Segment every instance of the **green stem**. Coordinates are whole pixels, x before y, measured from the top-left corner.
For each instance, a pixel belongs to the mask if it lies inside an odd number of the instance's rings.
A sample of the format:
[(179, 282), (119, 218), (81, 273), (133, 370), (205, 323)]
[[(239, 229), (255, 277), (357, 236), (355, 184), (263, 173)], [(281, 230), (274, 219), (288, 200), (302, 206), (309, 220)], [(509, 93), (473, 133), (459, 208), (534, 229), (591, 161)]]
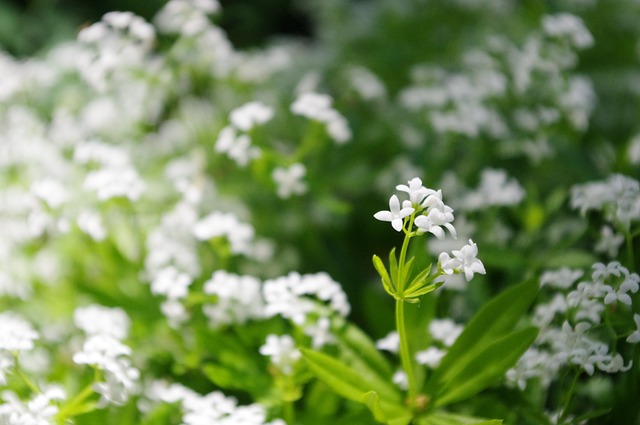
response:
[(14, 353), (14, 366), (15, 364), (14, 370), (15, 374), (26, 384), (29, 389), (35, 393), (39, 393), (41, 392), (40, 388), (31, 381), (22, 371), (19, 363), (19, 359), (17, 353)]
[(289, 401), (285, 402), (283, 407), (284, 411), (283, 413), (284, 419), (287, 425), (293, 425), (295, 420), (295, 415), (294, 402), (292, 401)]
[(565, 402), (558, 422), (561, 424), (567, 416), (570, 403), (571, 403), (575, 389), (578, 379), (582, 372), (578, 369), (576, 372), (568, 392), (567, 393)]
[(400, 300), (396, 300), (396, 325), (399, 336), (400, 344), (400, 354), (402, 366), (407, 376), (408, 382), (408, 392), (409, 402), (412, 404), (416, 396), (416, 382), (413, 367), (413, 363), (409, 347), (409, 344), (407, 336), (404, 311), (404, 301)]

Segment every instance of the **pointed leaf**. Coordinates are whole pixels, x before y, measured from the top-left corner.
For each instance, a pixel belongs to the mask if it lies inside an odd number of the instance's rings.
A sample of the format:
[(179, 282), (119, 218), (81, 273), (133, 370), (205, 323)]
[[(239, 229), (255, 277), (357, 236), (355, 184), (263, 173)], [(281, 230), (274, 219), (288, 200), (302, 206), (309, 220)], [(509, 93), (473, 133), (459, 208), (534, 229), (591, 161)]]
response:
[(405, 294), (408, 294), (413, 291), (418, 287), (420, 286), (426, 281), (430, 274), (432, 267), (433, 264), (431, 264), (416, 276), (408, 286), (405, 291)]
[(422, 288), (417, 288), (413, 292), (404, 294), (406, 297), (410, 297), (413, 298), (421, 296), (431, 292), (437, 289), (442, 286), (444, 282), (436, 282), (438, 283), (431, 284), (426, 286)]
[(442, 382), (435, 397), (434, 406), (439, 407), (467, 399), (496, 382), (514, 365), (536, 338), (538, 334), (538, 329), (534, 327), (529, 327), (508, 335), (483, 348), (483, 350), (475, 352), (472, 360), (466, 364), (462, 364), (450, 375), (449, 380)]
[(472, 361), (478, 352), (494, 341), (510, 332), (526, 312), (538, 293), (538, 285), (536, 279), (531, 279), (508, 289), (488, 302), (479, 310), (465, 327), (462, 333), (444, 357), (438, 367), (428, 381), (426, 389), (428, 393), (435, 393), (445, 383), (451, 380), (453, 375)]
[(338, 340), (341, 344), (341, 349), (347, 349), (357, 354), (369, 367), (373, 371), (383, 379), (390, 381), (393, 373), (392, 367), (387, 360), (376, 347), (374, 342), (359, 328), (352, 324), (347, 324), (345, 329), (338, 334)]
[(400, 394), (397, 390), (390, 391), (389, 387), (381, 388), (376, 388), (374, 384), (346, 365), (334, 358), (326, 354), (317, 351), (301, 348), (301, 351), (311, 370), (315, 375), (335, 392), (345, 398), (362, 403), (362, 395), (370, 391), (376, 391), (387, 401), (392, 404), (401, 405), (402, 398)]
[(424, 418), (418, 420), (418, 425), (502, 425), (502, 420), (494, 419), (490, 420), (479, 418), (471, 417), (443, 412), (435, 412)]
[(399, 287), (398, 284), (399, 281), (398, 276), (398, 264), (395, 253), (395, 247), (390, 251), (389, 258), (389, 267), (391, 280), (394, 288), (397, 291)]
[(381, 277), (384, 289), (386, 290), (386, 292), (395, 297), (396, 290), (382, 261), (378, 256), (374, 255), (373, 258), (373, 264), (376, 269)]
[(398, 277), (399, 281), (395, 284), (399, 288), (403, 288), (403, 292), (407, 285), (407, 282), (412, 271), (415, 259), (415, 257), (411, 257), (409, 261), (405, 264), (402, 270), (401, 276)]
[(381, 407), (379, 395), (374, 391), (366, 392), (362, 397), (362, 401), (369, 409), (372, 413), (375, 420), (379, 422), (386, 422), (387, 418)]

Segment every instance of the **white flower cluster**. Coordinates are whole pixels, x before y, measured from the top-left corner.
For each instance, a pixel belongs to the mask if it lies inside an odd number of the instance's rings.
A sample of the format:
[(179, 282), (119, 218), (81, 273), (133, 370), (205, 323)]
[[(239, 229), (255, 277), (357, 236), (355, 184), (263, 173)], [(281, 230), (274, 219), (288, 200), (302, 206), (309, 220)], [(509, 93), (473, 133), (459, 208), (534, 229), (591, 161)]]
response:
[[(265, 303), (265, 312), (268, 317), (281, 316), (300, 326), (304, 325), (313, 314), (326, 318), (330, 312), (346, 317), (351, 309), (347, 297), (340, 284), (331, 279), (329, 275), (323, 272), (303, 275), (293, 272), (285, 276), (266, 280), (263, 287), (263, 292)], [(323, 311), (314, 298), (326, 303), (330, 311)]]
[(210, 279), (204, 282), (203, 293), (217, 297), (215, 304), (205, 304), (202, 311), (209, 320), (210, 325), (214, 328), (232, 324), (244, 324), (249, 320), (265, 318), (264, 300), (261, 292), (262, 284), (258, 278), (247, 275), (241, 276), (227, 272), (223, 270), (218, 270), (213, 273)]
[(180, 403), (182, 411), (182, 425), (285, 425), (285, 421), (278, 419), (267, 421), (267, 410), (261, 405), (256, 403), (248, 405), (239, 405), (236, 399), (227, 396), (217, 391), (202, 395), (190, 389), (179, 384), (169, 384), (162, 382), (154, 382), (145, 392), (147, 397), (153, 402), (160, 402), (170, 404)]
[(514, 179), (509, 179), (505, 170), (493, 169), (488, 168), (482, 171), (480, 179), (480, 183), (477, 189), (466, 194), (460, 202), (460, 208), (466, 210), (478, 210), (495, 206), (506, 206), (515, 205), (521, 202), (525, 195), (525, 192), (521, 185)]
[[(499, 150), (506, 155), (523, 154), (535, 162), (555, 154), (548, 130), (566, 121), (576, 130), (583, 131), (588, 127), (589, 116), (595, 105), (595, 94), (589, 79), (568, 73), (577, 61), (576, 51), (590, 46), (593, 39), (579, 18), (568, 14), (543, 17), (541, 30), (531, 33), (520, 46), (505, 37), (495, 36), (488, 37), (485, 48), (473, 48), (463, 53), (459, 69), (454, 71), (429, 64), (417, 64), (412, 73), (413, 83), (399, 93), (400, 104), (422, 120), (426, 119), (433, 130), (439, 134), (455, 134), (472, 141), (487, 138), (495, 141)], [(505, 109), (503, 101), (506, 95), (510, 97), (510, 106)]]
[[(452, 236), (456, 237), (456, 231), (452, 224), (454, 219), (453, 210), (442, 201), (442, 192), (427, 188), (422, 185), (421, 179), (416, 177), (410, 180), (408, 185), (399, 185), (395, 188), (400, 191), (408, 194), (409, 199), (404, 201), (401, 209), (399, 200), (396, 195), (392, 195), (389, 202), (390, 211), (380, 211), (374, 214), (374, 218), (383, 221), (391, 222), (392, 226), (396, 231), (400, 232), (403, 228), (404, 219), (417, 212), (421, 213), (414, 219), (418, 234), (428, 232), (433, 234), (439, 239), (443, 239), (445, 235), (443, 227), (450, 231)], [(406, 229), (406, 231), (412, 231), (412, 229)]]
[(276, 167), (272, 173), (272, 177), (277, 186), (277, 193), (280, 198), (286, 199), (294, 195), (299, 195), (304, 194), (307, 190), (307, 186), (303, 179), (306, 173), (306, 169), (304, 165), (300, 163), (293, 163), (289, 168)]
[(304, 92), (292, 103), (291, 110), (294, 114), (318, 121), (325, 125), (328, 135), (337, 143), (343, 144), (347, 142), (351, 139), (352, 135), (345, 117), (332, 107), (333, 100), (329, 95), (312, 92)]
[(55, 417), (59, 410), (56, 403), (66, 398), (66, 394), (62, 388), (55, 386), (50, 386), (34, 396), (31, 400), (24, 402), (14, 393), (10, 391), (4, 391), (1, 396), (4, 402), (0, 406), (0, 423), (8, 425), (51, 425), (55, 424)]
[(266, 342), (259, 350), (260, 354), (269, 357), (271, 363), (282, 373), (288, 375), (292, 373), (295, 364), (301, 357), (301, 352), (296, 348), (294, 339), (289, 335), (277, 335), (271, 334), (266, 337)]
[[(222, 238), (228, 242), (230, 253), (260, 260), (268, 259), (271, 255), (271, 248), (266, 241), (256, 240), (254, 226), (240, 220), (234, 213), (215, 211), (199, 219), (196, 206), (191, 203), (182, 201), (173, 210), (164, 215), (160, 225), (152, 231), (147, 239), (148, 252), (145, 261), (146, 274), (151, 284), (151, 292), (167, 298), (161, 305), (162, 311), (168, 319), (171, 326), (176, 327), (188, 320), (189, 315), (183, 303), (193, 282), (202, 274), (198, 254), (198, 244), (217, 238)], [(214, 322), (218, 323), (219, 314), (228, 310), (222, 303), (219, 307), (210, 306), (206, 309)], [(207, 287), (211, 294), (222, 290), (212, 283)], [(239, 313), (233, 321), (245, 313)], [(228, 292), (222, 291), (220, 295), (224, 296)], [(215, 309), (222, 308), (221, 312)]]
[(14, 364), (14, 356), (21, 352), (33, 350), (34, 346), (34, 341), (39, 338), (39, 334), (35, 331), (30, 323), (13, 313), (8, 312), (0, 314), (0, 386), (6, 383), (7, 376)]
[(127, 336), (131, 320), (121, 308), (110, 308), (97, 305), (91, 305), (77, 308), (74, 313), (74, 322), (76, 326), (84, 331), (87, 337), (81, 350), (76, 352), (73, 356), (74, 363), (91, 365), (102, 371), (104, 381), (96, 382), (93, 387), (94, 391), (102, 396), (97, 404), (103, 407), (110, 404), (121, 405), (127, 402), (130, 397), (138, 392), (140, 371), (132, 366), (130, 361), (131, 349), (121, 341)]
[(140, 66), (149, 52), (155, 40), (155, 32), (154, 27), (143, 19), (130, 12), (110, 12), (105, 14), (101, 21), (82, 29), (78, 35), (78, 41), (86, 45), (86, 49), (79, 51), (78, 65), (81, 75), (98, 90), (103, 91), (107, 89), (107, 80), (114, 77), (112, 74), (123, 69)]
[[(541, 285), (566, 290), (576, 287), (568, 292), (556, 292), (549, 302), (537, 305), (534, 314), (534, 323), (542, 329), (534, 344), (507, 375), (508, 379), (521, 388), (525, 388), (528, 380), (534, 377), (539, 378), (544, 386), (548, 386), (556, 377), (562, 367), (572, 364), (578, 366), (591, 376), (597, 370), (609, 373), (615, 373), (627, 370), (632, 366), (630, 361), (626, 366), (620, 353), (610, 352), (609, 344), (596, 339), (597, 332), (593, 328), (601, 324), (607, 305), (618, 303), (616, 310), (624, 311), (623, 305), (631, 306), (632, 302), (631, 294), (637, 293), (640, 288), (640, 275), (630, 272), (618, 262), (612, 262), (608, 264), (594, 263), (590, 280), (584, 280), (574, 284), (582, 275), (582, 271), (565, 268), (544, 273), (541, 277)], [(628, 343), (636, 343), (640, 341), (640, 329), (627, 338)], [(636, 328), (638, 328), (640, 316), (634, 315)], [(555, 324), (558, 320), (562, 321), (559, 326)]]
[[(250, 161), (259, 157), (261, 153), (260, 149), (252, 144), (251, 136), (248, 134), (255, 126), (264, 124), (272, 119), (274, 115), (274, 109), (260, 102), (253, 101), (231, 111), (230, 116), (231, 125), (223, 128), (220, 132), (217, 140), (215, 144), (215, 152), (224, 153), (237, 163), (239, 167), (244, 167), (248, 165)], [(238, 131), (243, 132), (238, 135)]]
[(606, 219), (613, 224), (621, 224), (627, 231), (630, 229), (631, 223), (640, 220), (640, 183), (636, 180), (626, 176), (618, 174), (613, 174), (604, 181), (597, 181), (573, 186), (571, 190), (571, 207), (579, 210), (583, 214), (591, 210), (599, 211), (603, 212)]

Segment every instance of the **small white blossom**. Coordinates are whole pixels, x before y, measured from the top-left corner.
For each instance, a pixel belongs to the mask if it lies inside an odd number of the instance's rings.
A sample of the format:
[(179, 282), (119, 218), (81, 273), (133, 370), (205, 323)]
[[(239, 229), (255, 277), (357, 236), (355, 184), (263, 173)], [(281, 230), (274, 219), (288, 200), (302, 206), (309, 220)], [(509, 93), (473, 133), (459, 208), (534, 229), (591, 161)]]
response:
[(77, 327), (89, 335), (108, 335), (120, 340), (126, 338), (130, 325), (130, 320), (125, 311), (117, 307), (111, 308), (98, 305), (90, 305), (85, 307), (78, 307), (74, 312), (74, 322)]
[(484, 274), (486, 273), (483, 263), (477, 258), (478, 251), (477, 246), (470, 238), (469, 243), (458, 250), (452, 250), (453, 258), (447, 253), (441, 253), (439, 257), (439, 264), (442, 271), (447, 274), (459, 273), (463, 272), (467, 281), (470, 281), (473, 277), (475, 273)]
[(16, 394), (10, 391), (6, 391), (1, 395), (6, 403), (0, 404), (0, 423), (10, 425), (47, 425), (55, 423), (55, 417), (58, 412), (58, 406), (51, 403), (66, 399), (66, 394), (62, 388), (55, 386), (50, 386), (27, 402), (20, 400)]
[(338, 143), (344, 143), (351, 139), (351, 133), (346, 120), (339, 112), (331, 107), (333, 100), (329, 95), (312, 92), (304, 92), (291, 104), (291, 111), (295, 114), (324, 123), (328, 134)]
[(248, 275), (242, 276), (233, 274), (219, 269), (213, 273), (210, 279), (204, 283), (203, 292), (208, 295), (213, 295), (217, 297), (217, 301), (213, 304), (207, 304), (203, 305), (203, 311), (212, 327), (218, 327), (231, 324), (243, 324), (252, 319), (259, 319), (264, 317), (264, 303), (261, 292), (261, 283), (259, 279)]
[(388, 351), (394, 353), (398, 353), (399, 349), (400, 340), (399, 339), (399, 335), (397, 331), (392, 331), (387, 335), (383, 338), (376, 341), (376, 346), (379, 350), (383, 350)]
[(277, 193), (280, 198), (286, 199), (294, 195), (299, 195), (304, 194), (307, 190), (307, 186), (303, 180), (306, 173), (306, 169), (302, 163), (295, 163), (288, 168), (276, 167), (272, 173), (272, 177), (277, 186)]
[(443, 239), (445, 235), (443, 227), (447, 229), (454, 238), (458, 236), (456, 230), (452, 224), (454, 218), (452, 209), (442, 201), (442, 193), (439, 189), (438, 191), (431, 191), (424, 199), (420, 205), (427, 210), (423, 213), (415, 218), (415, 223), (418, 233), (423, 233), (427, 232), (431, 233), (439, 239)]
[(30, 323), (10, 312), (0, 313), (0, 351), (4, 350), (12, 352), (21, 351), (27, 351), (33, 349), (35, 340), (39, 338), (38, 334), (33, 328)]
[(192, 283), (192, 278), (187, 274), (178, 270), (178, 269), (173, 266), (168, 266), (159, 271), (151, 283), (151, 293), (158, 295), (163, 295), (172, 300), (182, 299), (186, 297), (188, 293), (188, 288)]
[(451, 347), (463, 330), (463, 326), (456, 324), (452, 319), (433, 319), (429, 324), (429, 331), (432, 338), (443, 343), (447, 347)]
[(293, 366), (301, 357), (300, 351), (295, 347), (295, 343), (293, 339), (290, 335), (284, 335), (280, 336), (271, 334), (266, 337), (266, 342), (259, 350), (260, 354), (269, 357), (271, 362), (282, 372), (289, 375), (293, 370)]
[(640, 342), (640, 314), (634, 314), (634, 319), (636, 327), (636, 330), (631, 334), (627, 337), (626, 342), (634, 344)]
[(584, 274), (582, 270), (573, 270), (567, 267), (564, 267), (558, 270), (547, 271), (542, 274), (540, 278), (540, 282), (541, 286), (549, 286), (561, 289), (566, 289), (572, 286)]
[(420, 205), (426, 196), (432, 194), (436, 192), (423, 186), (421, 178), (416, 177), (407, 182), (410, 185), (399, 185), (395, 188), (400, 191), (405, 192), (409, 195), (409, 199), (412, 205), (416, 206)]
[(408, 378), (406, 374), (403, 370), (397, 370), (392, 377), (392, 382), (396, 385), (401, 389), (403, 390), (407, 390), (408, 388)]
[(396, 231), (401, 232), (403, 225), (403, 219), (414, 213), (415, 209), (411, 205), (411, 201), (405, 200), (401, 209), (398, 197), (396, 195), (392, 195), (389, 202), (390, 211), (380, 211), (373, 215), (375, 219), (382, 221), (391, 222), (392, 226)]
[(415, 356), (417, 362), (420, 364), (426, 365), (432, 368), (436, 368), (446, 353), (447, 352), (436, 347), (429, 347), (428, 349), (421, 351), (417, 352)]
[(327, 317), (320, 317), (316, 323), (306, 325), (304, 329), (304, 333), (312, 338), (312, 347), (315, 349), (319, 349), (329, 343), (333, 343), (335, 340), (335, 338), (331, 331), (331, 320)]
[(547, 15), (543, 17), (542, 25), (545, 33), (550, 36), (566, 38), (574, 47), (582, 49), (593, 46), (593, 37), (580, 17), (567, 13), (560, 13), (555, 15)]
[(230, 120), (234, 127), (243, 131), (248, 131), (257, 125), (263, 124), (271, 120), (274, 115), (274, 109), (260, 102), (250, 102), (230, 112)]

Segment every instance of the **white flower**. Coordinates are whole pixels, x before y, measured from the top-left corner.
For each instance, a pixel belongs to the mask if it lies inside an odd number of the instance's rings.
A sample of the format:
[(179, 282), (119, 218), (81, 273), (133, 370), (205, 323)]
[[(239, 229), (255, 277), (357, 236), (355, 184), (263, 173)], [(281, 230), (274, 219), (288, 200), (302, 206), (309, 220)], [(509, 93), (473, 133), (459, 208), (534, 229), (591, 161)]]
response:
[(514, 179), (509, 178), (505, 170), (488, 168), (482, 171), (479, 187), (474, 191), (469, 192), (462, 201), (462, 207), (467, 210), (476, 210), (493, 206), (508, 206), (517, 204), (524, 198), (525, 192), (521, 185)]
[(573, 270), (567, 267), (560, 268), (562, 269), (551, 271), (547, 271), (542, 274), (540, 278), (540, 283), (542, 287), (548, 285), (560, 289), (566, 289), (572, 286), (584, 274), (582, 270)]
[(420, 364), (426, 365), (432, 368), (437, 367), (441, 360), (447, 352), (436, 347), (431, 347), (427, 349), (416, 353), (416, 361)]
[(459, 250), (452, 250), (453, 258), (451, 258), (447, 252), (440, 253), (439, 260), (440, 269), (446, 274), (450, 275), (456, 273), (464, 272), (466, 280), (469, 281), (473, 278), (474, 273), (485, 274), (486, 272), (483, 264), (477, 257), (478, 252), (477, 245), (469, 238), (469, 244), (465, 245)]
[(74, 322), (77, 327), (89, 335), (107, 335), (120, 340), (126, 338), (130, 325), (130, 320), (125, 311), (117, 307), (111, 308), (98, 305), (90, 305), (85, 307), (78, 307), (74, 312)]
[(640, 342), (640, 314), (634, 314), (634, 319), (636, 327), (636, 330), (631, 334), (627, 337), (626, 342), (633, 344)]
[(39, 338), (38, 334), (32, 327), (30, 323), (10, 312), (0, 313), (0, 350), (4, 350), (13, 352), (18, 351), (27, 351), (33, 349), (35, 340)]
[(575, 48), (586, 48), (592, 46), (594, 41), (593, 37), (580, 17), (567, 13), (560, 13), (555, 15), (547, 15), (543, 17), (542, 24), (545, 33), (550, 36), (555, 37), (560, 37), (568, 39)]
[(234, 127), (240, 130), (247, 131), (251, 130), (254, 126), (266, 123), (272, 119), (274, 115), (274, 109), (260, 102), (250, 102), (230, 112), (230, 120)]
[(250, 224), (242, 222), (233, 214), (214, 211), (194, 224), (192, 231), (197, 240), (204, 241), (209, 240), (216, 237), (223, 236), (227, 238), (231, 246), (231, 249), (234, 254), (244, 254), (250, 251), (252, 242), (255, 235), (255, 230)]
[(399, 343), (400, 345), (399, 335), (397, 331), (392, 331), (387, 335), (383, 338), (376, 341), (376, 347), (380, 350), (385, 350), (396, 354), (399, 350)]
[(5, 351), (0, 351), (0, 385), (6, 385), (6, 378), (14, 364), (14, 357)]
[(303, 116), (326, 124), (327, 133), (338, 143), (346, 143), (351, 137), (351, 133), (346, 120), (340, 113), (331, 107), (333, 99), (328, 95), (311, 92), (304, 92), (291, 104), (291, 110), (294, 114)]
[(599, 253), (606, 253), (609, 257), (614, 258), (617, 256), (620, 247), (624, 241), (624, 236), (620, 234), (615, 233), (610, 226), (604, 225), (601, 229), (601, 235), (600, 239), (594, 248), (595, 251)]
[(397, 190), (405, 192), (409, 194), (409, 198), (413, 206), (418, 206), (427, 195), (436, 193), (431, 189), (424, 187), (420, 178), (416, 177), (408, 181), (409, 186), (405, 185), (400, 185), (396, 186)]
[(295, 347), (295, 343), (293, 339), (290, 335), (284, 335), (280, 336), (271, 334), (266, 337), (266, 342), (259, 350), (260, 354), (269, 357), (271, 362), (282, 372), (289, 375), (293, 370), (293, 366), (301, 356), (300, 351)]
[(304, 182), (303, 179), (306, 173), (306, 169), (302, 163), (295, 163), (288, 168), (276, 167), (271, 175), (277, 186), (277, 193), (280, 198), (286, 199), (294, 195), (301, 195), (307, 191), (307, 186)]
[(411, 201), (405, 200), (401, 209), (398, 197), (396, 195), (392, 195), (389, 202), (390, 211), (380, 211), (373, 215), (375, 219), (382, 221), (391, 222), (393, 228), (399, 232), (402, 230), (404, 218), (411, 215), (416, 210), (411, 205)]
[(99, 242), (105, 239), (107, 235), (107, 231), (104, 227), (101, 217), (97, 212), (93, 211), (86, 210), (78, 214), (77, 221), (78, 228), (85, 233), (91, 237), (94, 241)]
[(443, 225), (455, 239), (457, 236), (456, 230), (451, 223), (453, 222), (453, 209), (442, 202), (442, 191), (438, 190), (429, 192), (422, 202), (421, 206), (426, 209), (426, 212), (416, 218), (415, 223), (418, 228), (418, 233), (429, 232), (439, 239), (444, 239), (444, 230), (442, 229)]
[(452, 319), (433, 319), (429, 324), (429, 331), (433, 339), (442, 342), (447, 347), (451, 347), (463, 330), (463, 326), (456, 324)]
[(257, 158), (261, 155), (261, 150), (257, 147), (252, 145), (250, 137), (246, 134), (237, 135), (235, 129), (231, 126), (227, 126), (220, 131), (218, 138), (215, 144), (215, 151), (226, 154), (231, 159), (236, 162), (237, 166), (243, 167), (247, 166), (250, 161)]
[(10, 391), (3, 392), (2, 396), (5, 403), (0, 404), (0, 423), (10, 425), (46, 425), (53, 424), (59, 408), (51, 403), (53, 401), (65, 400), (66, 396), (65, 392), (60, 387), (54, 386), (47, 388), (26, 403), (19, 399), (17, 395)]
[(261, 283), (259, 279), (248, 275), (240, 276), (221, 270), (213, 272), (211, 278), (204, 283), (203, 293), (216, 296), (217, 300), (214, 304), (204, 304), (203, 311), (212, 327), (218, 327), (234, 323), (243, 324), (252, 319), (264, 318), (264, 303), (261, 292)]
[(192, 283), (192, 278), (187, 274), (178, 270), (178, 269), (173, 266), (168, 266), (159, 271), (151, 283), (151, 292), (154, 294), (164, 295), (169, 299), (182, 299), (186, 297), (188, 293), (188, 288)]
[(396, 371), (392, 377), (392, 382), (400, 388), (400, 389), (405, 390), (408, 388), (408, 378), (405, 372), (401, 370), (397, 371)]
[(322, 348), (325, 344), (331, 343), (335, 341), (335, 337), (331, 332), (331, 320), (327, 317), (320, 317), (315, 324), (306, 325), (304, 329), (304, 333), (312, 338), (312, 346), (314, 349), (318, 349)]

